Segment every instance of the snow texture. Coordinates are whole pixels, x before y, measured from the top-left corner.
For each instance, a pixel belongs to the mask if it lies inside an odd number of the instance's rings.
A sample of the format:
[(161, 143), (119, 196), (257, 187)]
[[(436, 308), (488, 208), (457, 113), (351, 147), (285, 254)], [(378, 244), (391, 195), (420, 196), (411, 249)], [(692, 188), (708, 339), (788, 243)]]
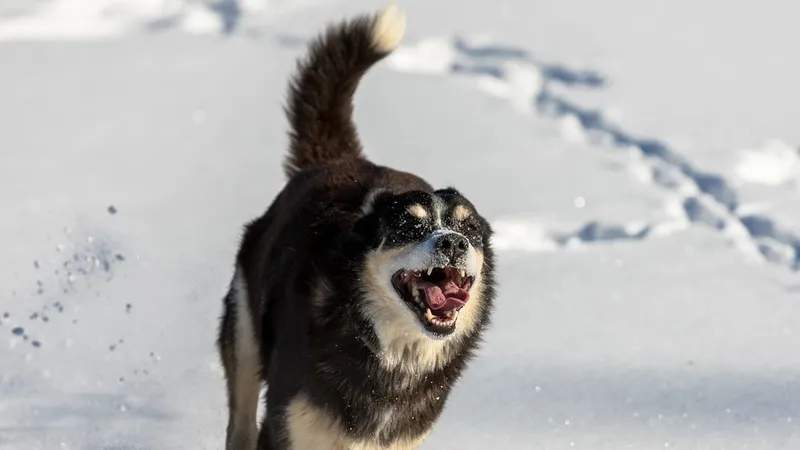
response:
[[(357, 97), (356, 114), (365, 146), (373, 160), (419, 173), (439, 186), (457, 185), (495, 226), (500, 288), (496, 318), (483, 347), (423, 448), (502, 449), (800, 449), (800, 274), (800, 121), (796, 21), (800, 4), (776, 0), (758, 2), (590, 0), (469, 2), (404, 0), (409, 33), (399, 49), (365, 78)], [(7, 0), (0, 4), (0, 117), (5, 125), (2, 137), (0, 251), (0, 449), (221, 449), (226, 417), (222, 372), (213, 346), (217, 321), (243, 223), (262, 213), (283, 183), (280, 162), (287, 142), (282, 107), (287, 76), (307, 42), (328, 22), (381, 6), (364, 0)]]

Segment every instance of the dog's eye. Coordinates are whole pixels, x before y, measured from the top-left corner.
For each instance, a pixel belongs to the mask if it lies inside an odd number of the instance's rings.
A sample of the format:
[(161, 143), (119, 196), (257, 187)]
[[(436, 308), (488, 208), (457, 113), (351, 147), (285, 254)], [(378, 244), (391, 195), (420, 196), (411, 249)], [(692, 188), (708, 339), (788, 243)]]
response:
[(478, 230), (478, 226), (474, 221), (470, 220), (465, 223), (464, 226), (465, 231), (469, 233), (476, 233)]

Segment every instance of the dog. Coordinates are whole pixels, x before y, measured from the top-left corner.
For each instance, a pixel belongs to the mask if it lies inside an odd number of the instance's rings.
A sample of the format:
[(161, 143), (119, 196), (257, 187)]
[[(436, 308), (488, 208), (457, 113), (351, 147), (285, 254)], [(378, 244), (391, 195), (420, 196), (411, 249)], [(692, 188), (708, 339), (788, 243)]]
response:
[[(369, 69), (396, 49), (405, 32), (405, 14), (392, 4), (379, 11), (332, 24), (311, 43), (290, 83), (285, 110), (290, 124), (289, 151), (282, 168), (288, 180), (265, 213), (245, 226), (229, 290), (225, 297), (216, 343), (224, 370), (229, 411), (225, 447), (230, 450), (408, 450), (418, 448), (435, 425), (452, 390), (478, 348), (490, 320), (495, 291), (491, 226), (464, 195), (452, 187), (436, 189), (417, 175), (374, 164), (364, 155), (353, 119), (353, 99), (358, 83)], [(260, 428), (256, 422), (261, 383), (266, 383), (266, 404)]]

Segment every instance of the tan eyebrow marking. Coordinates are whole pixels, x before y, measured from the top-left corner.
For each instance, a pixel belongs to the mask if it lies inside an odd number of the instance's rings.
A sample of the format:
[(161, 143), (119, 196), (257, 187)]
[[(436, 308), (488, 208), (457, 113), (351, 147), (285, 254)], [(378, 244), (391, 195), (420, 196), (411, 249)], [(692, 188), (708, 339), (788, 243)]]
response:
[(458, 221), (463, 221), (467, 219), (470, 215), (470, 211), (465, 207), (463, 205), (459, 205), (454, 208), (453, 213), (454, 218)]
[(419, 204), (413, 204), (408, 207), (408, 211), (414, 216), (418, 218), (422, 219), (428, 216), (428, 212), (427, 211), (424, 207)]

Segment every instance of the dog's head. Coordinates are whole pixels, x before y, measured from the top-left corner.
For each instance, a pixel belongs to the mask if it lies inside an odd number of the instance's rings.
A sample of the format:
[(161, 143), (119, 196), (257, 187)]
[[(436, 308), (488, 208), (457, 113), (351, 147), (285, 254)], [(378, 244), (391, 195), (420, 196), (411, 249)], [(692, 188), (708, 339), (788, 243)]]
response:
[(491, 227), (468, 200), (455, 189), (449, 188), (433, 192), (411, 191), (397, 194), (381, 191), (371, 192), (364, 204), (362, 218), (357, 222), (354, 230), (366, 244), (366, 250), (361, 268), (360, 281), (364, 303), (361, 308), (367, 319), (371, 321), (383, 345), (391, 345), (389, 341), (447, 341), (474, 334), (487, 318), (491, 300), (491, 251), (490, 247)]

